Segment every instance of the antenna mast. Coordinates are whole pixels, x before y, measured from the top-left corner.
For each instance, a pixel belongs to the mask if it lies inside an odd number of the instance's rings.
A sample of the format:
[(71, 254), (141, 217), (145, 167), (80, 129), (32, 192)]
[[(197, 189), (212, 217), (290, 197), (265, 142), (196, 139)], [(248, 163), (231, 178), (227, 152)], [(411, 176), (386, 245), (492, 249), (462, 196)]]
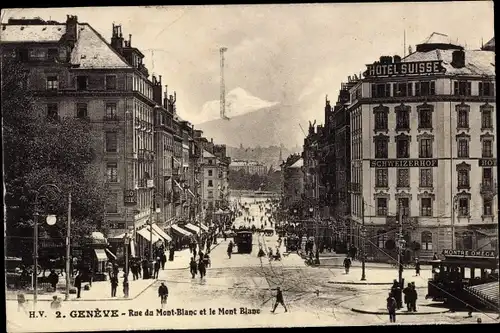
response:
[(404, 44), (404, 47), (403, 58), (406, 57), (406, 30), (404, 30), (404, 42), (403, 40)]
[(225, 61), (224, 54), (227, 50), (227, 48), (225, 47), (221, 47), (220, 50), (220, 115), (221, 119), (229, 120), (225, 113), (226, 100), (225, 99), (226, 95), (225, 91), (224, 70), (224, 63)]

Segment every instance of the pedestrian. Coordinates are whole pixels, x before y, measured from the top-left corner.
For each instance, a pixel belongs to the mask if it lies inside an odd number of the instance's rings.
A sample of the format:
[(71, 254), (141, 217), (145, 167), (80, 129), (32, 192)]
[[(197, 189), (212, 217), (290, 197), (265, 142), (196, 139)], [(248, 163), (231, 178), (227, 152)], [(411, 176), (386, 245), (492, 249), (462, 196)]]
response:
[(199, 260), (203, 260), (204, 256), (204, 254), (200, 249), (198, 256), (199, 254)]
[(164, 284), (166, 283), (162, 282), (158, 290), (158, 294), (161, 300), (161, 306), (163, 309), (165, 305), (166, 305), (169, 292), (168, 287)]
[(118, 276), (116, 275), (112, 277), (110, 282), (111, 284), (111, 297), (116, 297), (117, 288), (118, 284)]
[(193, 251), (192, 252), (194, 257), (195, 257), (196, 259), (197, 255), (196, 243), (193, 247)]
[(421, 269), (419, 260), (417, 259), (419, 258), (416, 258), (415, 267), (415, 271), (416, 275), (414, 276), (420, 276), (420, 269)]
[(276, 291), (277, 291), (275, 303), (271, 312), (274, 313), (278, 305), (281, 304), (284, 308), (286, 313), (288, 311), (286, 305), (285, 306), (283, 295), (281, 290), (280, 287), (277, 287)]
[(349, 274), (349, 271), (352, 264), (351, 259), (348, 257), (346, 257), (343, 264), (345, 269), (345, 274)]
[(190, 264), (190, 272), (192, 276), (192, 279), (194, 279), (197, 273), (197, 263), (194, 257), (191, 257)]
[(407, 307), (407, 311), (410, 312), (412, 311), (412, 306), (410, 301), (411, 297), (411, 283), (408, 283), (407, 287), (404, 288), (402, 292), (403, 292), (404, 298), (404, 303), (405, 303)]
[(417, 291), (415, 285), (413, 281), (411, 284), (410, 295), (412, 296), (410, 297), (411, 309), (412, 312), (417, 312), (416, 305), (416, 304), (418, 297)]
[(210, 267), (211, 265), (211, 263), (209, 253), (206, 253), (203, 258), (203, 261), (205, 265), (205, 267)]
[(161, 266), (163, 271), (165, 269), (165, 265), (167, 260), (166, 255), (164, 251), (162, 251), (161, 258)]
[(174, 258), (175, 250), (173, 245), (171, 245), (169, 251), (169, 261), (174, 261)]
[(396, 321), (396, 312), (397, 304), (396, 300), (392, 294), (393, 293), (389, 293), (389, 295), (386, 301), (387, 303), (387, 309), (389, 314), (389, 318), (391, 323), (395, 323)]
[(157, 279), (158, 279), (159, 272), (160, 268), (160, 257), (157, 257), (157, 259), (154, 264), (154, 278)]
[[(22, 292), (19, 292), (17, 295), (18, 308), (18, 312), (22, 309), (26, 314), (27, 312), (27, 308), (26, 310), (25, 303), (27, 302), (25, 296)], [(53, 296), (56, 297), (58, 296)]]
[(228, 245), (227, 252), (229, 259), (231, 259), (231, 255), (233, 250), (233, 243), (231, 240)]
[(114, 276), (118, 276), (119, 270), (118, 264), (115, 262), (113, 265), (113, 274)]
[(81, 271), (78, 271), (77, 276), (75, 278), (74, 285), (77, 289), (77, 298), (81, 298), (81, 292), (82, 282), (82, 278)]
[(438, 260), (438, 258), (437, 253), (434, 253), (432, 261), (433, 260)]
[(58, 282), (59, 282), (59, 275), (54, 271), (56, 270), (51, 270), (51, 271), (48, 277), (48, 280), (51, 285), (52, 288), (54, 292), (56, 291), (56, 287)]
[(56, 310), (61, 308), (61, 300), (58, 296), (54, 295), (53, 298), (52, 303), (51, 301), (50, 307), (51, 309)]
[(206, 268), (203, 260), (199, 260), (198, 265), (198, 270), (200, 273), (200, 279), (203, 279), (206, 275)]
[(397, 309), (401, 309), (402, 307), (402, 294), (401, 287), (398, 281), (396, 280), (394, 280), (391, 289), (392, 296), (395, 298), (397, 305)]

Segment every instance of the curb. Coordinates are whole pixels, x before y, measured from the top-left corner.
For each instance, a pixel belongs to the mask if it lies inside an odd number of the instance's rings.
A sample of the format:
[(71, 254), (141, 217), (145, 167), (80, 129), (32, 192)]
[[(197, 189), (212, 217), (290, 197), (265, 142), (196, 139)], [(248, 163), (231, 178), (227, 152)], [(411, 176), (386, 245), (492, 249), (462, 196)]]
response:
[[(412, 316), (419, 315), (426, 315), (441, 314), (451, 312), (450, 308), (445, 310), (433, 312), (396, 312), (396, 316), (403, 315), (414, 315)], [(388, 315), (390, 314), (386, 311), (372, 311), (353, 308), (351, 308), (351, 311), (358, 313), (364, 314), (383, 315)]]
[(327, 283), (331, 284), (344, 285), (391, 285), (394, 283), (390, 282), (344, 282), (328, 281)]

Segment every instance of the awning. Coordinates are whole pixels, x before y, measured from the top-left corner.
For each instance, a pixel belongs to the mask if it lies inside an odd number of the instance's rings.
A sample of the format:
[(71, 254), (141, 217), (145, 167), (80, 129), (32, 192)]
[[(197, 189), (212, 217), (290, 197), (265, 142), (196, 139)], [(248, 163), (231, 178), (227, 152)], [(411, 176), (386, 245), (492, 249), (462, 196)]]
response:
[(110, 249), (105, 249), (106, 254), (111, 258), (114, 260), (118, 259), (117, 258), (116, 255), (109, 250)]
[(205, 225), (201, 223), (199, 223), (199, 225), (201, 228), (202, 229), (207, 232), (209, 231), (209, 228)]
[(137, 233), (149, 242), (151, 239), (153, 243), (157, 242), (160, 238), (154, 232), (150, 232), (148, 228), (145, 228), (138, 230)]
[(101, 262), (103, 261), (107, 261), (108, 259), (108, 258), (104, 249), (94, 249), (94, 251), (96, 255), (97, 261)]
[(134, 239), (130, 239), (130, 253), (131, 257), (136, 257), (135, 244), (135, 243)]
[(190, 223), (189, 223), (184, 226), (184, 227), (197, 234), (201, 232), (200, 228)]
[(107, 244), (107, 240), (103, 234), (104, 233), (98, 232), (92, 232), (90, 237), (93, 244)]
[(173, 241), (172, 240), (172, 238), (167, 234), (158, 226), (156, 224), (152, 224), (152, 227), (155, 232), (164, 239), (169, 242)]
[(172, 230), (173, 230), (182, 236), (191, 236), (192, 234), (190, 232), (183, 229), (178, 226), (178, 225), (175, 224), (171, 226)]

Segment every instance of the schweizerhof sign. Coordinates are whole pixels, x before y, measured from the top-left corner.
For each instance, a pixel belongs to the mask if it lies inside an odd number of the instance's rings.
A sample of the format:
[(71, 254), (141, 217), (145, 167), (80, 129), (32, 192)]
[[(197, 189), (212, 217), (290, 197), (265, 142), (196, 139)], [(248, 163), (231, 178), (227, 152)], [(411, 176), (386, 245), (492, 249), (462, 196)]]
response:
[(377, 62), (373, 64), (367, 65), (367, 69), (363, 76), (368, 77), (385, 77), (396, 76), (419, 75), (423, 75), (438, 74), (443, 73), (447, 70), (441, 65), (442, 61), (423, 61), (421, 62), (409, 62), (387, 63), (381, 63)]

